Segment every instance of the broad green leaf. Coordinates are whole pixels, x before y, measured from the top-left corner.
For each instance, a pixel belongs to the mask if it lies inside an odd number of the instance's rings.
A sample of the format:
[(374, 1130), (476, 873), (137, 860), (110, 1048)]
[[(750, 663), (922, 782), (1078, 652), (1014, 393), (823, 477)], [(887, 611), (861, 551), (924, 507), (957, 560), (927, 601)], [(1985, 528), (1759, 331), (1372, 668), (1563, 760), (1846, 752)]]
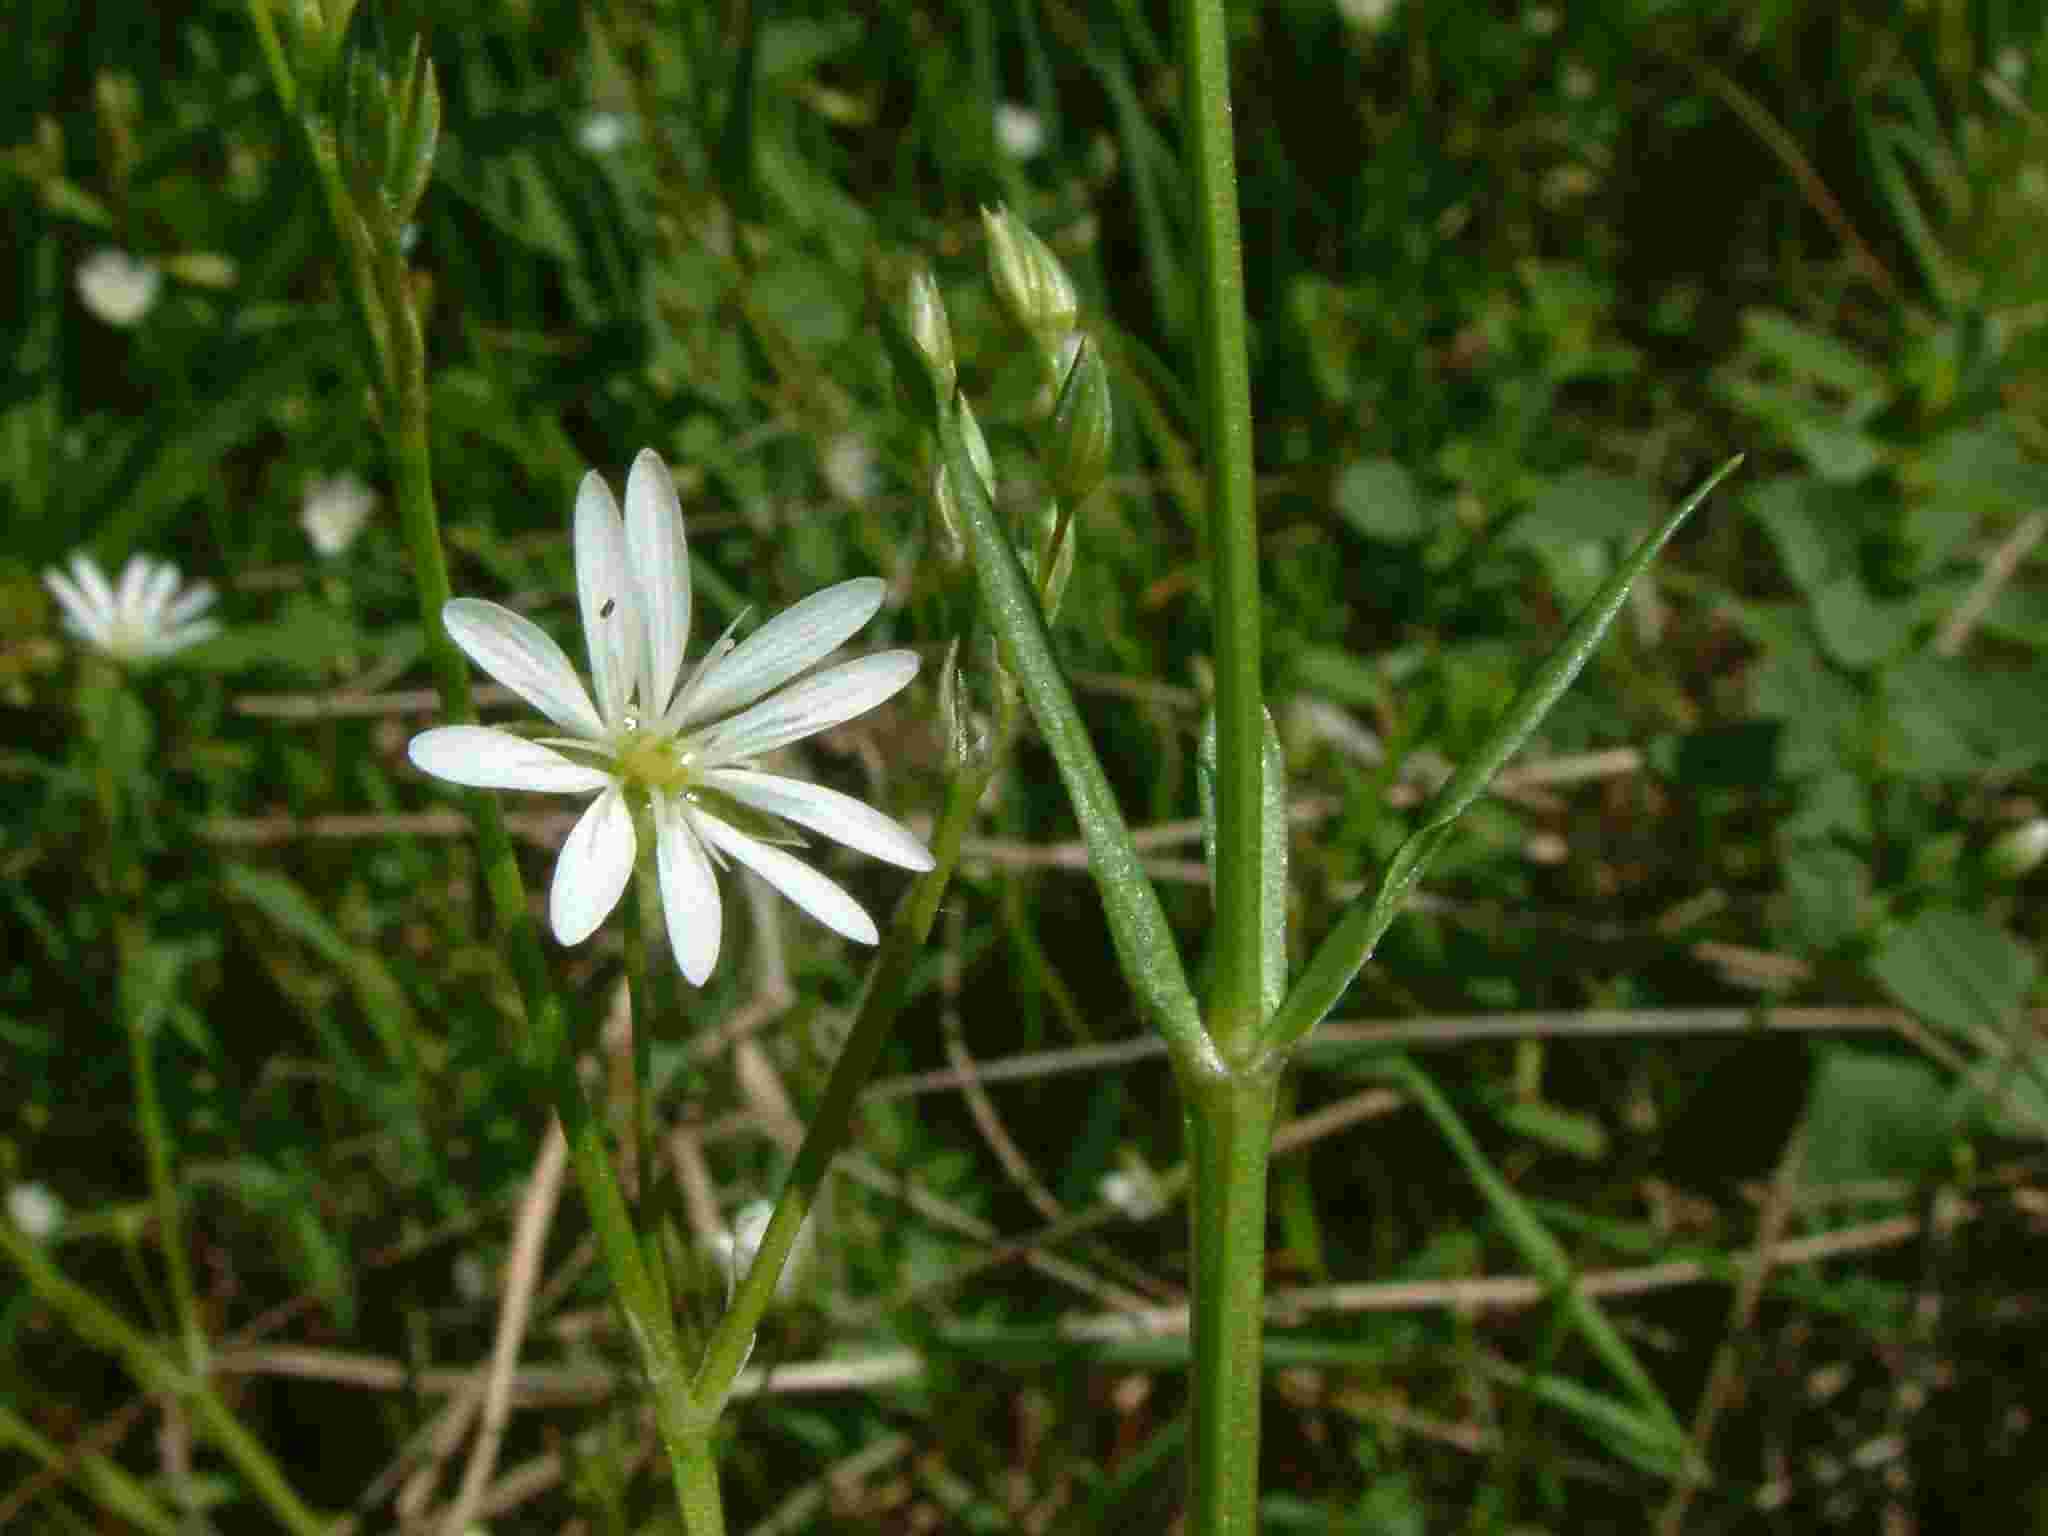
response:
[(1307, 647), (1295, 655), (1290, 668), (1293, 679), (1300, 688), (1355, 707), (1377, 709), (1386, 702), (1389, 684), (1376, 667), (1348, 652), (1328, 647)]
[(1578, 469), (1558, 478), (1539, 493), (1523, 517), (1513, 524), (1508, 537), (1521, 544), (1552, 546), (1625, 539), (1658, 519), (1661, 507), (1647, 486), (1641, 482), (1590, 469)]
[(1762, 718), (1658, 739), (1651, 744), (1648, 755), (1654, 771), (1689, 790), (1726, 789), (1762, 789), (1779, 783), (1781, 775), (1780, 756), (1785, 729), (1781, 721)]
[(1843, 666), (1855, 670), (1867, 669), (1905, 648), (1912, 615), (1909, 605), (1876, 602), (1858, 577), (1847, 573), (1825, 583), (1814, 595), (1813, 615), (1820, 639), (1829, 656)]
[(2032, 953), (1982, 916), (1956, 908), (1930, 908), (1890, 934), (1869, 963), (1872, 974), (1899, 1004), (1953, 1036), (1985, 1049), (2002, 1041), (2035, 978), (2038, 966)]
[(1411, 474), (1400, 464), (1390, 459), (1358, 461), (1347, 467), (1338, 478), (1336, 500), (1340, 514), (1349, 526), (1365, 538), (1392, 543), (1412, 542), (1426, 537), (1436, 524), (1432, 509), (1425, 501)]
[(1826, 951), (1852, 938), (1859, 929), (1863, 904), (1869, 890), (1869, 872), (1865, 862), (1847, 849), (1829, 842), (1802, 842), (1791, 846), (1784, 861), (1789, 938), (1798, 949)]
[(1810, 593), (1857, 566), (1857, 544), (1871, 508), (1866, 498), (1834, 488), (1805, 475), (1783, 475), (1752, 488), (1741, 502), (1769, 535), (1791, 582)]
[(2048, 758), (2048, 710), (2041, 706), (2048, 693), (2048, 664), (1996, 669), (1923, 653), (1883, 671), (1879, 722), (1885, 733), (1888, 757), (1897, 771), (1914, 778), (1954, 777), (1989, 771), (2004, 776), (2025, 772)]
[(1823, 1049), (1810, 1093), (1806, 1125), (1803, 1174), (1809, 1182), (1828, 1184), (1895, 1178), (1920, 1179), (1937, 1171), (1945, 1164), (1952, 1133), (1948, 1089), (1941, 1072), (1926, 1062), (1894, 1052), (1831, 1044)]
[(1830, 335), (1808, 327), (1779, 312), (1760, 308), (1745, 311), (1741, 320), (1749, 345), (1787, 372), (1831, 390), (1844, 397), (1881, 396), (1886, 392), (1886, 377), (1878, 367)]
[(1833, 420), (1802, 420), (1792, 424), (1790, 432), (1794, 445), (1817, 475), (1829, 482), (1847, 485), (1860, 481), (1883, 463), (1883, 450), (1878, 441), (1866, 433)]

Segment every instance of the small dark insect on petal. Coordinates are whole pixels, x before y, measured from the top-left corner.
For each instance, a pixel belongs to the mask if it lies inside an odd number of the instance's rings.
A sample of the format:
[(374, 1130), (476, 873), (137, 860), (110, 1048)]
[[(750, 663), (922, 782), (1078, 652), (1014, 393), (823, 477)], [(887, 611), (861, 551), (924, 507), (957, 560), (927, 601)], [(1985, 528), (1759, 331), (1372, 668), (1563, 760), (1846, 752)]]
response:
[(609, 618), (616, 608), (616, 600), (608, 597), (601, 606), (599, 616), (601, 618)]

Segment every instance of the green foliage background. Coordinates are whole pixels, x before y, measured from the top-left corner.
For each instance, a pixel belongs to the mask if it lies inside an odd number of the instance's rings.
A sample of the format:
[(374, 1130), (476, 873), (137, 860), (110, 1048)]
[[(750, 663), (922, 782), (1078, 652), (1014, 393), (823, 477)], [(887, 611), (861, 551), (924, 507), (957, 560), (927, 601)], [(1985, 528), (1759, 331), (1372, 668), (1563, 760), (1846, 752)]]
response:
[[(2038, 1025), (2041, 880), (1988, 857), (1997, 838), (2043, 812), (2048, 633), (2038, 522), (2048, 507), (2048, 44), (2039, 3), (1500, 6), (1290, 2), (1237, 10), (1236, 97), (1261, 481), (1268, 680), (1297, 809), (1291, 927), (1318, 935), (1634, 535), (1733, 449), (1750, 465), (1668, 554), (1529, 759), (1634, 752), (1477, 808), (1342, 1010), (1446, 1042), (1421, 1058), (1515, 1198), (1550, 1225), (1580, 1272), (1687, 1258), (1730, 1280), (1767, 1226), (1814, 1241), (1906, 1217), (1924, 1226), (1873, 1252), (1775, 1268), (1738, 1328), (1721, 1282), (1611, 1304), (1688, 1420), (1723, 1355), (1733, 1380), (1687, 1529), (1871, 1528), (1886, 1509), (2042, 1519), (2037, 1303), (2046, 1066)], [(148, 997), (210, 1334), (375, 1356), (402, 1378), (377, 1389), (230, 1369), (230, 1399), (318, 1504), (350, 1508), (439, 1408), (421, 1373), (482, 1362), (494, 1333), (490, 1283), (544, 1123), (509, 1068), (518, 1009), (476, 897), (472, 851), (404, 758), (422, 643), (324, 212), (239, 7), (19, 3), (0, 130), (7, 385), (0, 399), (0, 1062), (0, 1185), (44, 1184), (68, 1210), (53, 1250), (67, 1271), (136, 1318), (167, 1328), (109, 956), (119, 912), (147, 914)], [(389, 52), (422, 30), (446, 100), (442, 148), (410, 258), (428, 309), (436, 479), (459, 591), (521, 601), (573, 645), (566, 521), (577, 478), (657, 447), (683, 487), (705, 627), (874, 571), (894, 595), (863, 643), (915, 645), (932, 664), (902, 702), (811, 754), (818, 776), (915, 820), (937, 784), (936, 665), (964, 612), (925, 506), (930, 465), (880, 336), (914, 264), (934, 264), (1005, 484), (1027, 482), (1035, 374), (986, 294), (977, 207), (1007, 200), (1069, 263), (1112, 363), (1121, 428), (1112, 487), (1086, 509), (1058, 639), (1133, 821), (1191, 817), (1207, 633), (1171, 19), (1163, 5), (366, 4), (356, 39)], [(1179, 1208), (1061, 1246), (1089, 1293), (989, 1257), (1060, 1209), (1096, 1208), (1105, 1175), (1182, 1156), (1164, 1071), (1142, 1062), (989, 1088), (1037, 1188), (1014, 1175), (957, 1092), (876, 1097), (858, 1139), (875, 1180), (840, 1182), (809, 1283), (759, 1341), (757, 1364), (917, 1349), (915, 1384), (751, 1402), (737, 1410), (726, 1475), (739, 1527), (1119, 1530), (1175, 1507), (1180, 1342), (1079, 1342), (1059, 1326), (1114, 1294), (1172, 1300), (1187, 1260)], [(1672, 1485), (1612, 1428), (1610, 1388), (1545, 1305), (1479, 1314), (1437, 1303), (1308, 1309), (1273, 1330), (1266, 1516), (1272, 1530), (1637, 1529), (1671, 1508)], [(887, 1072), (1118, 1041), (1137, 1031), (1086, 881), (1036, 849), (1074, 836), (1048, 759), (1027, 741), (998, 787)], [(1431, 1119), (1405, 1109), (1278, 1164), (1269, 1288), (1454, 1280), (1518, 1267), (1507, 1229)], [(699, 1134), (723, 1211), (772, 1192), (784, 1157), (726, 1056), (696, 1048), (741, 1017), (799, 1108), (820, 1082), (862, 958), (786, 911), (769, 934), (748, 923), (655, 1053), (667, 1119)], [(0, 1280), (0, 1510), (36, 1529), (127, 1528), (84, 1456), (162, 1480), (127, 1380)], [(81, 680), (36, 573), (80, 546), (111, 562), (146, 549), (222, 586), (229, 632), (142, 682), (143, 710)], [(517, 1414), (502, 1463), (558, 1455), (561, 1480), (492, 1518), (492, 1529), (641, 1528), (662, 1510), (625, 1381), (617, 1393)], [(572, 1201), (554, 1225), (528, 1364), (623, 1366)], [(163, 294), (132, 330), (95, 319), (73, 287), (80, 260), (114, 244), (161, 266)], [(297, 518), (306, 483), (349, 470), (387, 503), (344, 556), (315, 559)], [(604, 938), (555, 958), (598, 1046), (620, 959)], [(1291, 1090), (1302, 1116), (1356, 1094), (1376, 1057), (1326, 1048)], [(1901, 1009), (1902, 1028), (1848, 1031), (1839, 1013), (1714, 1034), (1699, 1009)], [(1160, 848), (1169, 911), (1186, 936), (1206, 922), (1196, 837)], [(260, 1523), (227, 1474), (200, 1460), (220, 1530)], [(102, 773), (141, 774), (152, 794), (109, 827), (96, 786)], [(828, 865), (872, 906), (894, 901), (899, 877), (853, 861)], [(825, 1497), (826, 1467), (894, 1448), (859, 1491)], [(1043, 146), (1020, 155), (996, 131), (1004, 103), (1034, 114)], [(896, 1197), (904, 1180), (972, 1218), (965, 1236)], [(720, 1284), (674, 1200), (707, 1317)], [(757, 1007), (779, 963), (795, 1000)]]

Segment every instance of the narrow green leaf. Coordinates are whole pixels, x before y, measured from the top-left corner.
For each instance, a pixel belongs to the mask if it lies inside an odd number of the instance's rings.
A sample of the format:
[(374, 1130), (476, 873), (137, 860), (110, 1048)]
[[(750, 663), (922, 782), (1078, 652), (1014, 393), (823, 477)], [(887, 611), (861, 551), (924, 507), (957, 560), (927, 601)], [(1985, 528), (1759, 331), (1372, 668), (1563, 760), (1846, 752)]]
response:
[(1404, 1055), (1389, 1055), (1377, 1070), (1408, 1093), (1431, 1120), (1494, 1215), (1523, 1262), (1554, 1290), (1562, 1313), (1619, 1382), (1626, 1387), (1652, 1421), (1646, 1428), (1651, 1445), (1662, 1445), (1670, 1455), (1683, 1457), (1686, 1434), (1649, 1374), (1596, 1300), (1577, 1286), (1571, 1258), (1540, 1217), (1494, 1167), (1457, 1112), (1431, 1078)]
[(1215, 1076), (1224, 1071), (1206, 1032), (1158, 896), (1140, 862), (1128, 828), (1053, 653), (1042, 610), (972, 460), (955, 403), (941, 414), (940, 442), (978, 579), (984, 613), (998, 638), (1002, 659), (1017, 681), (1033, 719), (1054, 756), (1090, 854), (1090, 869), (1105, 907), (1112, 940), (1127, 981), (1166, 1040), (1179, 1071)]
[(1428, 807), (1421, 826), (1397, 849), (1371, 893), (1354, 904), (1324, 940), (1283, 1004), (1266, 1026), (1267, 1044), (1278, 1051), (1289, 1051), (1331, 1010), (1369, 956), (1460, 817), (1535, 729), (1583, 668), (1626, 600), (1630, 588), (1681, 524), (1742, 461), (1739, 455), (1724, 464), (1622, 562), (1572, 624), (1564, 639), (1537, 671), (1479, 749), (1459, 767)]

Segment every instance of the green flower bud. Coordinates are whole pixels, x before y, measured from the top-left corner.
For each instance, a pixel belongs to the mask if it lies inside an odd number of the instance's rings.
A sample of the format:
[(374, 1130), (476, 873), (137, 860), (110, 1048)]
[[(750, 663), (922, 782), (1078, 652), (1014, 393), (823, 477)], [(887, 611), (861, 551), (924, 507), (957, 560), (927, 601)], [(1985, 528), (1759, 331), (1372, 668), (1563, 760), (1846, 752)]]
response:
[[(943, 559), (951, 566), (963, 565), (967, 558), (967, 544), (963, 522), (947, 466), (942, 457), (934, 469), (932, 498), (939, 525)], [(985, 439), (967, 399), (963, 394), (958, 401), (962, 434), (972, 462), (986, 494), (993, 502), (995, 489), (993, 462)]]
[(1074, 567), (1076, 546), (1068, 516), (1057, 501), (1047, 500), (1039, 515), (1037, 528), (1033, 530), (1031, 570), (1041, 596), (1041, 604), (1048, 624), (1055, 619)]
[(2017, 881), (2026, 877), (2048, 860), (2048, 817), (2037, 816), (2008, 829), (1992, 842), (1986, 856), (1986, 868), (1994, 878), (2004, 881)]
[(1094, 339), (1081, 333), (1076, 342), (1054, 410), (1047, 450), (1047, 467), (1058, 497), (1074, 507), (1085, 501), (1101, 483), (1108, 465), (1113, 437), (1113, 412), (1108, 372)]
[(910, 277), (907, 306), (907, 325), (911, 338), (929, 367), (938, 399), (943, 402), (951, 399), (956, 389), (957, 374), (956, 359), (947, 313), (936, 282), (929, 269), (919, 268)]
[(430, 179), (440, 126), (441, 108), (434, 68), (415, 35), (399, 79), (388, 76), (370, 48), (356, 50), (348, 61), (341, 88), (339, 146), (342, 164), (359, 204), (380, 202), (395, 229), (410, 219)]
[(275, 9), (301, 100), (317, 98), (339, 55), (357, 0), (278, 0)]
[(1044, 242), (1003, 207), (993, 212), (982, 210), (988, 242), (990, 276), (1001, 301), (1016, 323), (1046, 344), (1054, 345), (1078, 324), (1078, 297), (1074, 284), (1057, 257)]

